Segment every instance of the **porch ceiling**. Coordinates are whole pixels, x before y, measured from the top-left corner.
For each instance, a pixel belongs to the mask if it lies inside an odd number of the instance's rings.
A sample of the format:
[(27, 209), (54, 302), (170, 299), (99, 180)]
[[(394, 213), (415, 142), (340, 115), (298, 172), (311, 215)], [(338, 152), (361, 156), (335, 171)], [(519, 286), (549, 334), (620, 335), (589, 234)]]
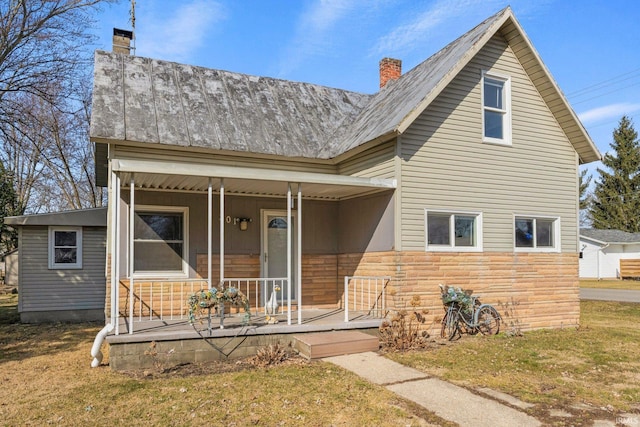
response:
[[(293, 171), (223, 166), (202, 164), (178, 164), (159, 161), (137, 160), (112, 160), (112, 170), (120, 174), (122, 185), (127, 187), (133, 177), (136, 188), (178, 191), (188, 191), (203, 192), (207, 191), (209, 179), (211, 177), (213, 189), (218, 190), (221, 180), (224, 179), (225, 194), (247, 195), (281, 197), (286, 196), (288, 183), (302, 183), (302, 193), (305, 198), (329, 200), (340, 200), (377, 192), (396, 189), (396, 179), (369, 178)], [(294, 186), (292, 192), (298, 191)]]

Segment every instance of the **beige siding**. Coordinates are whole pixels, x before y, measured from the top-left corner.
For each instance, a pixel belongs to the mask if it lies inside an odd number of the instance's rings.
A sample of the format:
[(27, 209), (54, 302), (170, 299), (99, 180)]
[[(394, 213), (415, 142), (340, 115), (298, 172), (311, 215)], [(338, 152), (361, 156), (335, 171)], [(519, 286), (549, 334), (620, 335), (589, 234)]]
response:
[[(483, 212), (484, 251), (513, 251), (513, 214), (561, 216), (562, 251), (575, 252), (577, 248), (577, 158), (573, 148), (507, 44), (499, 35), (490, 41), (404, 134), (401, 140), (402, 170), (402, 242), (404, 250), (425, 250), (424, 208), (474, 211)], [(511, 76), (512, 122), (512, 147), (482, 143), (481, 88), (481, 70), (488, 70)]]
[(84, 227), (82, 235), (83, 248), (82, 259), (82, 269), (72, 270), (48, 269), (48, 227), (24, 227), (21, 234), (20, 257), (20, 266), (21, 277), (20, 290), (21, 312), (71, 310), (103, 309), (105, 302), (105, 252), (106, 232), (105, 228), (93, 227)]
[(394, 162), (396, 142), (397, 141), (393, 140), (372, 148), (351, 158), (338, 165), (338, 174), (371, 178), (395, 178)]
[(132, 145), (116, 145), (111, 154), (111, 158), (126, 159), (138, 159), (201, 164), (211, 164), (227, 166), (253, 167), (267, 169), (284, 169), (296, 172), (308, 172), (334, 174), (336, 173), (336, 167), (332, 165), (312, 162), (299, 162), (291, 159), (257, 158), (251, 158), (229, 155), (214, 154), (209, 151), (197, 150), (190, 147), (190, 151), (182, 150), (166, 149), (155, 144), (149, 144), (149, 148)]

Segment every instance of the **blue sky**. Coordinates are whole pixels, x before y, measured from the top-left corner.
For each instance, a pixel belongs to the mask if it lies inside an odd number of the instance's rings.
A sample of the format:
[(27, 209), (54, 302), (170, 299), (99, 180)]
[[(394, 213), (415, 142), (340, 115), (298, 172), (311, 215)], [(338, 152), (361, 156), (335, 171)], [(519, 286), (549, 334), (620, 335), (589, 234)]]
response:
[[(136, 0), (136, 55), (250, 74), (307, 82), (372, 94), (378, 90), (378, 61), (385, 56), (403, 60), (403, 73), (409, 70), (492, 14), (509, 5), (553, 76), (603, 155), (609, 150), (612, 132), (623, 113), (633, 119), (636, 130), (640, 129), (640, 2), (630, 0), (424, 0)], [(129, 18), (130, 0), (121, 0), (120, 4), (105, 6), (98, 17), (99, 48), (111, 50), (112, 27), (131, 29)]]

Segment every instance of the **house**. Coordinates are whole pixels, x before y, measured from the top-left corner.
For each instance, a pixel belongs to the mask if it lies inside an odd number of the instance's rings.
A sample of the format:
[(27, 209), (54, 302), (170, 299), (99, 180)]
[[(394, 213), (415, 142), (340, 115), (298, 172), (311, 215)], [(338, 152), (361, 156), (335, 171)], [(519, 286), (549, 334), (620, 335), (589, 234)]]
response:
[[(96, 51), (91, 138), (96, 144), (101, 182), (109, 187), (109, 258), (111, 266), (107, 290), (110, 322), (95, 342), (109, 334), (110, 351), (124, 340), (118, 329), (123, 318), (132, 341), (139, 321), (179, 316), (178, 289), (238, 285), (258, 308), (276, 291), (288, 326), (302, 325), (302, 309), (347, 309), (355, 300), (357, 310), (383, 304), (384, 310), (404, 308), (416, 294), (436, 325), (442, 315), (438, 283), (473, 289), (486, 303), (517, 304), (519, 320), (524, 328), (546, 328), (578, 323), (578, 165), (598, 160), (602, 157), (510, 9), (506, 7), (403, 75), (399, 60), (385, 59), (380, 63), (381, 89), (373, 95), (315, 85), (204, 68), (117, 53)], [(364, 288), (373, 279), (385, 289)]]
[(631, 233), (619, 230), (611, 230), (589, 229), (580, 229), (580, 249), (579, 274), (581, 278), (603, 279), (634, 278), (640, 277), (640, 233)]
[(25, 323), (33, 323), (69, 321), (104, 321), (105, 293), (105, 272), (107, 213), (107, 208), (99, 208), (64, 212), (7, 217), (4, 222), (18, 230), (18, 240), (17, 263), (12, 264), (17, 270), (17, 285), (19, 289), (18, 306), (21, 321)]

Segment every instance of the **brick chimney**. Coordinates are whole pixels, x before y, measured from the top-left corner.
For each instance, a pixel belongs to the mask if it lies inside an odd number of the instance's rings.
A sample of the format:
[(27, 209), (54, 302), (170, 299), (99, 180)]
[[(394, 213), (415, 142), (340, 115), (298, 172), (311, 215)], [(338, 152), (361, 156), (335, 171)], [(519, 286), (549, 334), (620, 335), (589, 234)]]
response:
[(384, 58), (379, 62), (380, 76), (380, 88), (382, 88), (386, 85), (389, 80), (396, 80), (400, 77), (402, 72), (401, 67), (402, 61), (398, 59), (388, 58)]
[(114, 28), (113, 33), (113, 52), (127, 55), (131, 55), (131, 42), (133, 38), (133, 32), (131, 31)]

